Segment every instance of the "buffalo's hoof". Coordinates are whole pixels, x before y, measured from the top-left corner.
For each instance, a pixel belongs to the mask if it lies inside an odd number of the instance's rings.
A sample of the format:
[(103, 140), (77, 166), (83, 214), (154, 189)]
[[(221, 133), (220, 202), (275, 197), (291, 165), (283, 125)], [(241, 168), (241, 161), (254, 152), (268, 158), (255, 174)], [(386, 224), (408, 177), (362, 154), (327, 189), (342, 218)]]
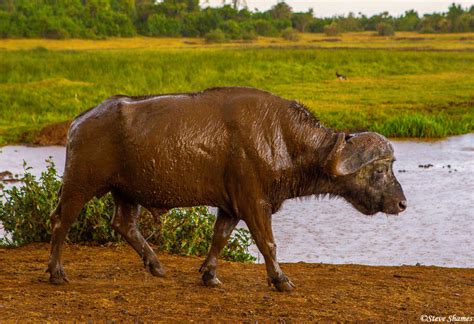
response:
[(270, 281), (275, 287), (279, 292), (289, 292), (295, 289), (297, 287), (287, 278), (284, 279), (286, 280), (272, 280)]
[(166, 272), (161, 266), (157, 266), (151, 265), (149, 267), (150, 272), (153, 276), (160, 277), (164, 277)]
[(274, 285), (276, 289), (280, 292), (289, 292), (295, 289), (295, 285), (290, 281), (286, 282), (283, 282), (275, 284)]
[(55, 277), (51, 276), (49, 280), (51, 284), (58, 285), (62, 285), (69, 282), (70, 281), (66, 278), (68, 277)]
[(54, 270), (52, 271), (48, 269), (49, 270), (45, 271), (50, 273), (49, 283), (56, 285), (61, 285), (69, 282), (69, 281), (62, 267), (60, 269)]
[(204, 285), (210, 287), (217, 287), (221, 285), (222, 284), (220, 280), (216, 277), (205, 281), (204, 279), (203, 281)]
[(220, 280), (214, 275), (208, 272), (205, 272), (202, 277), (203, 282), (205, 286), (212, 287), (216, 287), (222, 284)]

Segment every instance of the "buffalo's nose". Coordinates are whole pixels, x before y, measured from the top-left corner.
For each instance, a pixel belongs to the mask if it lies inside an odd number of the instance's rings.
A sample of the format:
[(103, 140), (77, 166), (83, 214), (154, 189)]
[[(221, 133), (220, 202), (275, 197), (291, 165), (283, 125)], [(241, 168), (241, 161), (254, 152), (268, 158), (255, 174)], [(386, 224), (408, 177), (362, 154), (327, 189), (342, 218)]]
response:
[(398, 205), (398, 207), (400, 211), (401, 212), (402, 212), (407, 208), (407, 204), (406, 200), (402, 200), (404, 201), (400, 201)]

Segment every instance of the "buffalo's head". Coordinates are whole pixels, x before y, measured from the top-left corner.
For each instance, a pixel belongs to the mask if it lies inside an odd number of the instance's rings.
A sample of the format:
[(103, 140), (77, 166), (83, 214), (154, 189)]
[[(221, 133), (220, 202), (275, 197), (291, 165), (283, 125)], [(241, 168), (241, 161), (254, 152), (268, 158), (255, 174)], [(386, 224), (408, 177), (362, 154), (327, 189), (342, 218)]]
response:
[(339, 133), (338, 139), (328, 158), (325, 168), (328, 173), (333, 176), (333, 180), (338, 189), (338, 194), (344, 198), (363, 214), (370, 215), (380, 212), (391, 214), (397, 214), (404, 211), (407, 205), (403, 191), (393, 172), (392, 166), (394, 159), (392, 144), (384, 137), (376, 133), (366, 132), (347, 136)]

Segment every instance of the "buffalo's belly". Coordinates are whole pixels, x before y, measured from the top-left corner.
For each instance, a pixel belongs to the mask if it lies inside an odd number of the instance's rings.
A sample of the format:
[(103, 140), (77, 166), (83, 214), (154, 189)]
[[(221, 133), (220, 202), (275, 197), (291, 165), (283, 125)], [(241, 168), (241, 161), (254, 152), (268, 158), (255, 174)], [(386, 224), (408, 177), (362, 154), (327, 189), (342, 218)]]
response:
[(160, 168), (151, 170), (145, 167), (123, 173), (115, 187), (115, 189), (120, 191), (142, 205), (150, 207), (160, 207), (164, 208), (183, 207), (202, 205), (217, 206), (221, 205), (226, 201), (223, 182), (224, 175), (222, 169), (215, 165), (186, 166), (187, 162), (183, 165), (165, 168)]

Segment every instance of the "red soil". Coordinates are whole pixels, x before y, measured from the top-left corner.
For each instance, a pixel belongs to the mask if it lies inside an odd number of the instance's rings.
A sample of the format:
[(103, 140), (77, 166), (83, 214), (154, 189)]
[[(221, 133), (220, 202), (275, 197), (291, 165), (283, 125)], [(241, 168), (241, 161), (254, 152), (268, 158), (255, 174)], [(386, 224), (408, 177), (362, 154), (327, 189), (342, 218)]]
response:
[(458, 269), (420, 266), (378, 267), (357, 265), (293, 264), (283, 264), (282, 268), (298, 287), (293, 293), (280, 293), (267, 286), (264, 265), (220, 261), (219, 274), (223, 285), (217, 289), (202, 286), (198, 270), (203, 258), (159, 255), (168, 272), (165, 278), (154, 278), (142, 267), (137, 255), (128, 246), (108, 247), (68, 246), (65, 250), (65, 269), (71, 282), (60, 287), (48, 284), (48, 275), (45, 271), (49, 252), (48, 244), (33, 244), (21, 248), (13, 249), (0, 249), (0, 320), (41, 320), (51, 321), (103, 319), (127, 321), (144, 320), (228, 320), (251, 321), (261, 320), (282, 321), (313, 321), (318, 320), (353, 321), (357, 320), (390, 321), (418, 321), (421, 315), (447, 316), (454, 314), (461, 316), (474, 316), (474, 269)]

